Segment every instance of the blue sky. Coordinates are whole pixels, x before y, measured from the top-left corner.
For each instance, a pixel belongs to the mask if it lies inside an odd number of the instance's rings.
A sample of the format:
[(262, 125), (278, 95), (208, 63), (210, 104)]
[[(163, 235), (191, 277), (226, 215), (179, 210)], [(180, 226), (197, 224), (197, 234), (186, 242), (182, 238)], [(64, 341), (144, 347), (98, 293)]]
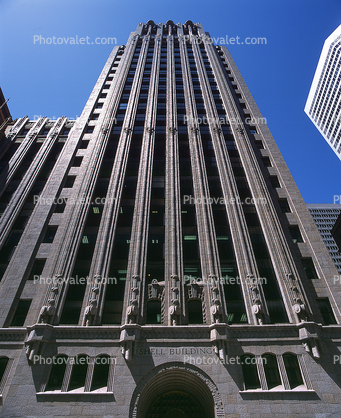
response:
[[(125, 44), (131, 31), (135, 30), (139, 22), (146, 22), (151, 19), (158, 23), (171, 19), (176, 23), (191, 20), (195, 23), (200, 22), (212, 37), (266, 38), (266, 44), (254, 45), (227, 45), (269, 127), (304, 198), (307, 203), (333, 203), (334, 195), (341, 195), (341, 162), (304, 113), (304, 107), (324, 41), (341, 22), (341, 0), (218, 0), (205, 1), (181, 0), (164, 1), (110, 0), (83, 1), (65, 0), (0, 0), (0, 63), (1, 87), (6, 98), (10, 97), (8, 104), (13, 117), (18, 118), (27, 115), (32, 119), (42, 116), (56, 118), (64, 115), (70, 118), (79, 116), (104, 65), (114, 45), (95, 44), (95, 38), (116, 38), (117, 44)], [(43, 38), (76, 38), (89, 38), (94, 44), (43, 44)]]

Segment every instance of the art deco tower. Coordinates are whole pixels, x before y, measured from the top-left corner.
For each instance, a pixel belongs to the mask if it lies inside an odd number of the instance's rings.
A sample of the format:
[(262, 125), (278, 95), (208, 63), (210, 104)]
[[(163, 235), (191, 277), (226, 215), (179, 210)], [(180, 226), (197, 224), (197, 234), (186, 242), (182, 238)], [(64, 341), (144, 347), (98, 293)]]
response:
[(332, 261), (307, 208), (274, 141), (248, 89), (226, 48), (214, 45), (201, 24), (169, 22), (157, 25), (151, 20), (130, 34), (127, 45), (114, 48), (79, 119), (74, 122), (63, 117), (53, 122), (44, 117), (32, 123), (27, 117), (17, 120), (0, 143), (1, 150), (0, 289), (0, 361), (2, 405), (0, 416), (165, 417), (253, 417), (281, 412), (283, 416), (311, 417), (314, 412), (338, 413), (341, 398), (339, 365), (341, 284)]

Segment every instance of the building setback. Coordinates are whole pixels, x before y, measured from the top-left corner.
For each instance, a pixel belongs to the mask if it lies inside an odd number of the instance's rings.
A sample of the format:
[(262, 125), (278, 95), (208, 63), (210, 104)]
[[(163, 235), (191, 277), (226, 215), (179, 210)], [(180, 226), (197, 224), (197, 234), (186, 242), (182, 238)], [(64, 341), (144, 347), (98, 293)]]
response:
[(325, 41), (305, 106), (305, 112), (330, 146), (341, 160), (341, 144), (340, 140), (341, 136), (341, 72), (341, 24)]
[(259, 417), (269, 415), (311, 417), (315, 414), (338, 416), (341, 402), (340, 343), (341, 282), (336, 280), (337, 271), (293, 179), (235, 63), (225, 47), (214, 46), (200, 23), (156, 24), (150, 20), (131, 33), (126, 46), (115, 46), (80, 116), (76, 121), (20, 118), (7, 129), (7, 141), (0, 143), (0, 214), (0, 367), (1, 417), (158, 417)]

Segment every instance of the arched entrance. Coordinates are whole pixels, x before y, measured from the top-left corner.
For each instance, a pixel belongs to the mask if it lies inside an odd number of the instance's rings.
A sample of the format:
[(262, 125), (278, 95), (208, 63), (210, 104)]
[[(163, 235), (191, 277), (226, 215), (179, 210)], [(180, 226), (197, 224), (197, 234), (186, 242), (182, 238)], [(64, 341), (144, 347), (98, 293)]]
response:
[(146, 415), (146, 418), (206, 418), (205, 412), (199, 402), (192, 396), (187, 393), (183, 392), (175, 391), (170, 391), (158, 397), (149, 408)]
[(131, 403), (129, 418), (213, 418), (224, 417), (223, 407), (221, 397), (216, 386), (210, 378), (204, 372), (192, 365), (180, 363), (168, 363), (156, 367), (147, 374), (138, 384), (134, 392)]

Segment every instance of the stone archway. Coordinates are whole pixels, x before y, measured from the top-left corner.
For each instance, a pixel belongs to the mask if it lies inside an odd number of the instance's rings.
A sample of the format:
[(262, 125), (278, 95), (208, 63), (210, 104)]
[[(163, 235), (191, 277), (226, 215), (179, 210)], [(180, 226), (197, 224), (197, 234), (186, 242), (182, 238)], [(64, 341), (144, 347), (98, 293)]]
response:
[(178, 391), (171, 391), (165, 393), (161, 395), (152, 403), (148, 409), (146, 414), (146, 418), (206, 418), (205, 411), (197, 400), (192, 396), (187, 393)]
[[(129, 418), (135, 418), (164, 417), (171, 418), (223, 418), (224, 414), (221, 396), (216, 386), (210, 378), (202, 371), (196, 367), (188, 364), (178, 363), (167, 363), (156, 367), (147, 374), (138, 384), (132, 397)], [(195, 410), (196, 414), (192, 414)]]

